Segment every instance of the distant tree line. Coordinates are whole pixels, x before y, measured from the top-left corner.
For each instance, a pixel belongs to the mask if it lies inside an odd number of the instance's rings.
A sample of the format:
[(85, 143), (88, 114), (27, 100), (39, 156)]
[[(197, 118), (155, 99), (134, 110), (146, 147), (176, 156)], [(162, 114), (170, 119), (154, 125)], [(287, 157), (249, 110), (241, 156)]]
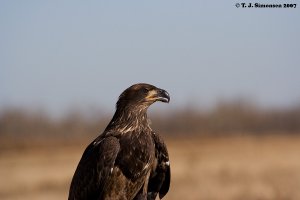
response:
[[(213, 109), (205, 111), (193, 107), (174, 110), (164, 114), (157, 112), (151, 113), (152, 127), (161, 133), (168, 134), (196, 134), (200, 135), (213, 134), (277, 134), (281, 134), (285, 133), (296, 134), (300, 134), (300, 106), (295, 106), (287, 108), (277, 109), (263, 109), (253, 104), (242, 102), (225, 102), (217, 104)], [(93, 136), (101, 133), (112, 116), (104, 115), (100, 113), (93, 116), (87, 116), (79, 112), (74, 111), (58, 120), (50, 118), (47, 113), (41, 112), (31, 112), (20, 109), (12, 108), (9, 108), (0, 110), (0, 136), (12, 136), (16, 137), (29, 136), (69, 137), (72, 136)]]
[(293, 134), (300, 134), (300, 106), (295, 106), (287, 108), (275, 109), (264, 109), (250, 103), (242, 102), (236, 101), (238, 102), (221, 102), (212, 109), (207, 111), (203, 111), (192, 108), (189, 108), (172, 111), (172, 113), (164, 116), (156, 115), (153, 120), (153, 126), (163, 130), (165, 133), (184, 134), (224, 134), (222, 133), (231, 134), (284, 134), (288, 133)]

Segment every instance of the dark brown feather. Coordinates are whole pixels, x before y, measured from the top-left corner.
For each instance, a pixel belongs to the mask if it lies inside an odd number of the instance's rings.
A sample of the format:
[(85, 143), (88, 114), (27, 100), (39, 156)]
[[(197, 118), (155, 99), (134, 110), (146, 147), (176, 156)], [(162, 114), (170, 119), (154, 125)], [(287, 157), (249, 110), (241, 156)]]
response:
[(150, 178), (148, 188), (148, 199), (154, 200), (156, 197), (159, 192), (159, 194), (160, 199), (161, 199), (166, 195), (169, 190), (171, 174), (170, 173), (170, 166), (169, 157), (168, 153), (167, 148), (160, 135), (153, 132), (152, 131), (152, 136), (155, 143), (155, 156), (157, 161), (157, 165), (153, 172), (151, 177)]

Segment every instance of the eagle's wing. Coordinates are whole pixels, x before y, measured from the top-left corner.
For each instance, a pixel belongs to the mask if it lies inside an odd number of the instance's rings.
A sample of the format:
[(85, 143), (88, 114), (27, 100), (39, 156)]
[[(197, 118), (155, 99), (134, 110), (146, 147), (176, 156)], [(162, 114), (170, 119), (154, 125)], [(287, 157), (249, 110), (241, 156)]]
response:
[(157, 166), (152, 175), (150, 178), (148, 186), (148, 199), (154, 200), (156, 197), (159, 192), (159, 198), (162, 199), (167, 193), (169, 189), (170, 185), (170, 180), (171, 176), (170, 171), (170, 166), (169, 157), (168, 153), (167, 148), (161, 137), (157, 134), (153, 132), (152, 135), (153, 139), (155, 143), (155, 154), (157, 162)]
[(111, 172), (116, 158), (120, 148), (120, 145), (118, 139), (112, 136), (108, 136), (110, 137), (102, 138), (100, 137), (94, 140), (86, 149), (78, 165), (72, 180), (70, 188), (69, 196), (68, 200), (94, 199), (98, 199), (101, 195), (103, 191), (102, 190), (104, 186), (108, 176)]

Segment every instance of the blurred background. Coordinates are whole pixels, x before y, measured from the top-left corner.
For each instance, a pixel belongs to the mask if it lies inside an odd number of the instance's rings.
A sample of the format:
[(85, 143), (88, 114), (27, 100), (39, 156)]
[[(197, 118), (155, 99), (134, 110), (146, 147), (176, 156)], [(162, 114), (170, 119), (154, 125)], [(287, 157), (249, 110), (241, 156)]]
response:
[[(170, 104), (155, 103), (149, 111), (153, 129), (162, 134), (168, 146), (172, 165), (172, 182), (170, 191), (165, 199), (246, 200), (300, 200), (300, 88), (300, 55), (300, 15), (299, 8), (236, 8), (237, 1), (93, 1), (0, 1), (0, 195), (0, 199), (14, 200), (19, 199), (67, 199), (70, 181), (84, 149), (95, 137), (101, 133), (113, 115), (117, 99), (121, 92), (134, 83), (145, 82), (167, 90), (171, 96)], [(269, 3), (288, 3), (275, 1)]]

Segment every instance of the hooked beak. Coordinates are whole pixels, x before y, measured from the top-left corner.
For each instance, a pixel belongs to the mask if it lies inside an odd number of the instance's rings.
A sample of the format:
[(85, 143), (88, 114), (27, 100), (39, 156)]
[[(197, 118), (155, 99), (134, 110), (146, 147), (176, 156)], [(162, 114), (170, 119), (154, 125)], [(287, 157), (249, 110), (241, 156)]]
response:
[(156, 100), (159, 101), (167, 103), (169, 103), (170, 100), (170, 96), (168, 92), (162, 89), (158, 88), (157, 87), (156, 94)]

